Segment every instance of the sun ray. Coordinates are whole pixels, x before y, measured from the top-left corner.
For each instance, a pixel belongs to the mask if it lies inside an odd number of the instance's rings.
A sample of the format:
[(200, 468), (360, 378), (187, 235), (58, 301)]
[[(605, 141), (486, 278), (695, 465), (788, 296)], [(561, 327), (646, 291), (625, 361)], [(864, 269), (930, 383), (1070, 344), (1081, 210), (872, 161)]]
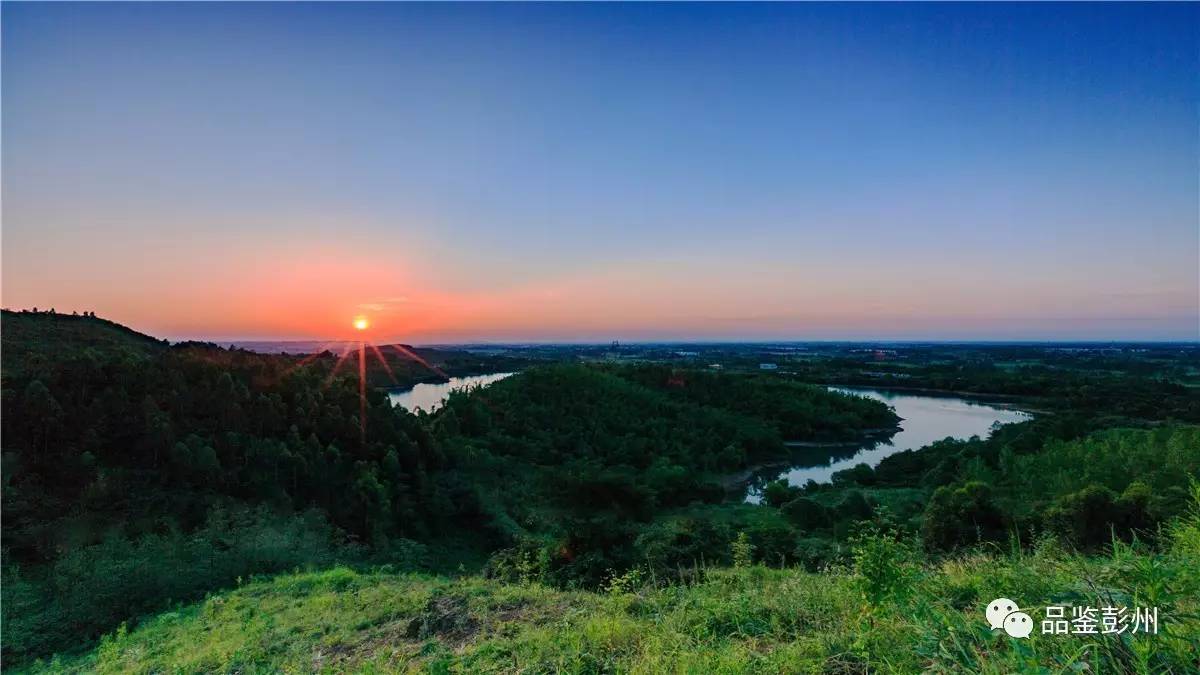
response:
[(325, 342), (318, 347), (314, 352), (305, 356), (293, 364), (289, 368), (284, 371), (283, 375), (289, 374), (310, 363), (321, 356), (334, 343), (330, 342)]
[(340, 368), (346, 360), (350, 353), (352, 348), (352, 344), (348, 343), (344, 347), (342, 353), (339, 357), (333, 368), (326, 379), (325, 386), (329, 386), (332, 382)]
[(387, 362), (382, 353), (376, 345), (372, 343), (367, 344), (376, 356), (394, 384), (399, 385), (399, 382), (390, 366)]
[[(366, 340), (361, 340), (356, 343), (348, 341), (343, 344), (341, 352), (325, 380), (325, 386), (329, 386), (337, 376), (345, 362), (350, 358), (353, 351), (357, 351), (357, 357), (360, 436), (361, 441), (365, 446), (368, 408), (367, 385), (367, 350), (372, 351), (393, 383), (399, 386), (399, 380), (380, 347)], [(400, 344), (390, 344), (382, 347), (390, 347), (402, 357), (414, 361), (443, 378), (449, 377), (442, 369), (430, 363), (424, 358), (408, 347)], [(320, 356), (335, 342), (328, 342), (323, 344), (318, 352), (306, 356), (295, 363), (288, 371), (304, 366)], [(366, 317), (355, 317), (354, 326), (357, 330), (364, 331), (370, 327)]]
[(442, 377), (448, 378), (449, 376), (439, 368), (429, 363), (423, 358), (403, 345), (396, 344), (392, 344), (388, 345), (401, 354), (418, 362), (418, 363)]
[(358, 348), (358, 365), (359, 387), (360, 414), (359, 418), (360, 424), (360, 436), (361, 440), (365, 445), (367, 403), (366, 388), (366, 375), (365, 342), (360, 341)]

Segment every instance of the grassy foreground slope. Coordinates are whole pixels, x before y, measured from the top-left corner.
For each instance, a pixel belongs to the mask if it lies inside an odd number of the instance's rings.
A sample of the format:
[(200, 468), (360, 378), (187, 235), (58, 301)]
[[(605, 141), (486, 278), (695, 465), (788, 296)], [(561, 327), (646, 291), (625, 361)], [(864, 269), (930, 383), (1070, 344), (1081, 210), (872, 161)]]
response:
[[(605, 593), (560, 591), (538, 584), (506, 584), (477, 577), (448, 578), (414, 574), (360, 573), (344, 568), (260, 580), (147, 621), (132, 632), (118, 631), (85, 656), (35, 664), (31, 670), (65, 672), (693, 672), (697, 673), (784, 672), (982, 672), (986, 673), (1091, 672), (1193, 673), (1200, 669), (1200, 507), (1170, 524), (1156, 550), (1117, 543), (1106, 555), (1086, 556), (1066, 552), (1048, 540), (1029, 552), (975, 552), (937, 561), (925, 559), (907, 542), (876, 531), (857, 538), (853, 565), (817, 573), (749, 566), (705, 570), (696, 584), (661, 586), (634, 573), (614, 580)], [(1160, 626), (1158, 635), (1034, 635), (1024, 641), (988, 629), (981, 610), (988, 601), (1001, 596), (1015, 599), (1038, 623), (1046, 605), (1158, 607)]]

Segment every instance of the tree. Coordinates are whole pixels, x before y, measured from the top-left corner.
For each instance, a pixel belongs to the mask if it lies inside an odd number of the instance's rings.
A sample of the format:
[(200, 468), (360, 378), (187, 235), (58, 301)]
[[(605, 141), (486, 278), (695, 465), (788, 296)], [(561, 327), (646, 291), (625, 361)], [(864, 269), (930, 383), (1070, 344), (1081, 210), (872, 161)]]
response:
[(853, 582), (869, 605), (873, 608), (878, 608), (888, 601), (902, 600), (909, 596), (919, 573), (919, 558), (913, 545), (894, 531), (881, 529), (872, 525), (867, 527), (850, 539), (854, 567)]
[(1075, 492), (1059, 497), (1045, 512), (1045, 521), (1048, 528), (1065, 539), (1081, 547), (1093, 547), (1111, 542), (1114, 527), (1124, 529), (1125, 514), (1116, 494), (1105, 485), (1091, 484)]
[(971, 481), (959, 487), (943, 486), (935, 491), (925, 509), (921, 532), (924, 545), (931, 550), (949, 550), (962, 545), (999, 539), (1005, 535), (1005, 517), (993, 501), (991, 487), (979, 481)]
[(357, 462), (356, 467), (357, 477), (353, 485), (352, 492), (355, 509), (362, 518), (363, 533), (377, 539), (383, 533), (390, 520), (388, 516), (391, 508), (390, 501), (387, 491), (379, 480), (374, 468), (365, 462)]
[(800, 530), (811, 531), (828, 527), (830, 520), (829, 510), (815, 500), (805, 497), (799, 497), (781, 506), (781, 513), (794, 525)]
[(876, 480), (874, 471), (867, 463), (860, 463), (851, 468), (840, 471), (833, 474), (831, 481), (836, 486), (847, 486), (856, 484), (863, 486), (870, 486), (875, 484)]
[(26, 387), (23, 398), (23, 407), (28, 420), (29, 430), (34, 441), (35, 446), (39, 447), (39, 456), (44, 458), (47, 452), (50, 433), (52, 428), (59, 423), (63, 415), (63, 409), (57, 400), (40, 380), (35, 379)]
[(870, 501), (861, 490), (847, 490), (842, 499), (836, 504), (834, 508), (839, 518), (853, 521), (870, 519), (874, 513), (874, 509)]
[(764, 487), (762, 495), (762, 502), (768, 506), (779, 508), (796, 497), (799, 490), (793, 486), (789, 485), (786, 479), (779, 479), (769, 483)]

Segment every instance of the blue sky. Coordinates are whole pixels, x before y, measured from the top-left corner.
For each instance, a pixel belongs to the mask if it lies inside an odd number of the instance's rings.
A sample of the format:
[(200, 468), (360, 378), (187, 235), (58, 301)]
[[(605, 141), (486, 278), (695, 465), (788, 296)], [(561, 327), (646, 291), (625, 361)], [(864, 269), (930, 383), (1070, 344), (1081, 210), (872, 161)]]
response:
[(88, 309), (166, 337), (333, 338), (352, 314), (369, 313), (381, 334), (418, 341), (533, 339), (1197, 339), (1200, 335), (1199, 206), (1200, 7), (1196, 5), (794, 4), (495, 5), (329, 4), (3, 4), (3, 304)]

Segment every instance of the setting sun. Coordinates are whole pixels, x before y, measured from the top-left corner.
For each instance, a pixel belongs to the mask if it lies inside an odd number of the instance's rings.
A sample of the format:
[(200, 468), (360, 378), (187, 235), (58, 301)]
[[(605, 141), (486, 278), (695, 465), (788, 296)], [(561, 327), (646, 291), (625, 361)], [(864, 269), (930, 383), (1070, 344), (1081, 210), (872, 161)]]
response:
[(361, 331), (365, 330), (370, 326), (369, 322), (367, 318), (362, 316), (354, 318), (353, 325), (355, 329)]

